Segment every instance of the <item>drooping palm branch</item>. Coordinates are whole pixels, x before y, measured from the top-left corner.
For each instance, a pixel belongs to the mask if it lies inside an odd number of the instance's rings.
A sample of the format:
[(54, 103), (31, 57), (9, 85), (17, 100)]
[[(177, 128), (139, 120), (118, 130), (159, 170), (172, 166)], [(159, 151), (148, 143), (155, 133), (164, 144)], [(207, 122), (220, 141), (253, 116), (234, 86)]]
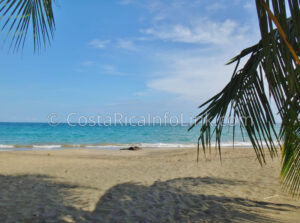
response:
[[(229, 64), (236, 62), (236, 67), (230, 81), (223, 90), (200, 106), (202, 112), (196, 116), (196, 122), (191, 128), (200, 123), (202, 124), (200, 130), (200, 135), (198, 139), (198, 155), (200, 142), (204, 150), (211, 145), (212, 137), (214, 132), (217, 147), (221, 156), (221, 148), (220, 144), (225, 117), (229, 117), (234, 123), (238, 119), (241, 124), (241, 128), (246, 130), (257, 156), (259, 162), (262, 164), (266, 163), (264, 148), (267, 148), (271, 157), (276, 156), (278, 147), (281, 148), (282, 159), (281, 180), (285, 189), (295, 196), (300, 196), (300, 131), (299, 112), (300, 100), (299, 96), (300, 90), (300, 67), (297, 63), (300, 55), (300, 12), (298, 0), (289, 0), (286, 8), (285, 1), (277, 0), (273, 0), (271, 4), (262, 0), (256, 0), (257, 10), (261, 34), (261, 40), (256, 44), (244, 50), (230, 61)], [(282, 120), (281, 128), (279, 134), (275, 131), (275, 121), (273, 112), (270, 105), (270, 98), (273, 98), (277, 107), (280, 116)], [(242, 58), (249, 59), (241, 69), (239, 65)], [(280, 26), (281, 34), (274, 24), (273, 19), (275, 18)], [(266, 6), (273, 9), (274, 13), (274, 17), (267, 11)], [(216, 121), (216, 126), (211, 129), (210, 120)], [(287, 17), (287, 8), (290, 11), (291, 17)], [(290, 46), (297, 57), (293, 57)], [(235, 131), (233, 127), (233, 136)]]
[(6, 36), (5, 41), (10, 39), (10, 48), (14, 51), (18, 51), (18, 49), (23, 48), (28, 31), (30, 28), (33, 34), (34, 46), (34, 51), (39, 51), (41, 48), (41, 46), (45, 46), (50, 43), (54, 35), (55, 27), (54, 17), (52, 7), (54, 0), (0, 0), (0, 29), (1, 33), (6, 32)]

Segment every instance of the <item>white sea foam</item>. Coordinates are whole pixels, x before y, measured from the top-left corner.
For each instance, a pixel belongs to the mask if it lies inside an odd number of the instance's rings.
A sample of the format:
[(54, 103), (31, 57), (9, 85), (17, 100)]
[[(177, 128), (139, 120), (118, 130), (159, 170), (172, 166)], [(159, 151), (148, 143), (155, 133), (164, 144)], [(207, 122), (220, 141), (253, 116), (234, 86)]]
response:
[[(62, 148), (63, 149), (76, 148), (89, 149), (118, 150), (124, 148), (126, 148), (132, 146), (137, 146), (141, 147), (145, 149), (150, 148), (186, 148), (196, 148), (198, 144), (194, 143), (195, 144), (189, 143), (132, 143), (128, 144), (99, 144), (91, 145), (93, 144), (88, 145), (80, 144), (52, 144), (30, 145), (23, 145), (25, 146), (17, 145), (12, 145), (0, 144), (0, 151), (13, 150), (49, 150)], [(237, 147), (252, 147), (252, 146), (251, 142), (247, 141), (246, 142), (242, 141), (235, 141), (234, 146)], [(223, 142), (221, 143), (221, 147), (233, 147), (233, 145), (232, 141), (228, 141), (230, 142)], [(216, 143), (214, 141), (212, 144), (211, 142), (211, 147), (215, 147)], [(266, 143), (263, 143), (262, 146), (267, 146)], [(202, 146), (200, 143), (200, 147)]]
[(144, 148), (181, 148), (194, 147), (197, 145), (195, 144), (185, 144), (163, 143), (133, 143), (129, 144), (106, 144), (100, 145), (102, 144), (94, 145), (82, 145), (79, 147), (89, 148), (108, 149), (117, 149), (124, 148), (132, 146), (138, 146)]
[(138, 146), (149, 148), (191, 148), (196, 146), (196, 144), (184, 144), (176, 143), (178, 144), (174, 143), (142, 143), (137, 145), (140, 145)]
[[(225, 142), (221, 143), (221, 147), (234, 147), (232, 146), (237, 147), (250, 147), (252, 146), (251, 142), (246, 142), (240, 141), (242, 142), (237, 141), (236, 142), (235, 141), (233, 146), (233, 143), (234, 142)], [(212, 146), (216, 146), (216, 143), (212, 143)]]
[[(176, 143), (142, 143), (137, 145), (147, 148), (193, 148), (197, 147), (197, 144), (195, 144), (189, 143), (191, 144), (180, 143), (174, 144)], [(252, 147), (252, 146), (251, 142), (240, 142), (236, 141), (234, 144), (235, 147)], [(222, 144), (221, 142), (221, 147), (232, 147), (234, 143), (230, 142), (223, 142)], [(216, 143), (212, 142), (211, 145), (212, 147), (216, 146)], [(266, 146), (265, 142), (262, 146)], [(202, 146), (200, 142), (200, 147)]]
[(31, 147), (38, 149), (51, 149), (60, 148), (63, 146), (59, 145), (34, 145)]
[(125, 145), (116, 145), (112, 144), (110, 145), (88, 145), (83, 147), (88, 148), (97, 148), (102, 149), (117, 148), (115, 149), (119, 148), (122, 148), (130, 145), (123, 144)]
[(10, 145), (0, 144), (0, 148), (14, 148), (14, 145)]
[[(108, 149), (106, 150), (112, 149), (112, 150), (124, 148), (132, 146), (138, 146), (144, 148), (193, 148), (197, 147), (197, 144), (187, 143), (133, 143), (131, 144), (105, 144), (85, 145), (76, 144), (70, 145), (33, 145), (32, 148), (41, 149), (45, 149), (66, 148), (83, 148)], [(236, 141), (234, 144), (235, 147), (250, 147), (252, 146), (251, 142), (240, 142)], [(220, 144), (223, 147), (232, 147), (234, 143), (230, 142), (224, 142)], [(217, 144), (213, 143), (211, 145), (212, 147), (217, 146), (215, 145)], [(263, 146), (266, 146), (265, 142), (264, 144), (263, 142)]]
[[(252, 143), (248, 141), (244, 142), (246, 141), (235, 141), (233, 145), (233, 142), (223, 142), (221, 143), (221, 147), (234, 147), (232, 146), (237, 147), (253, 147)], [(267, 147), (267, 143), (263, 142), (262, 141), (262, 146), (265, 147)], [(275, 146), (279, 146), (279, 144), (275, 142), (274, 143)], [(212, 143), (211, 146), (216, 146), (216, 143)], [(201, 143), (200, 146), (202, 146)]]

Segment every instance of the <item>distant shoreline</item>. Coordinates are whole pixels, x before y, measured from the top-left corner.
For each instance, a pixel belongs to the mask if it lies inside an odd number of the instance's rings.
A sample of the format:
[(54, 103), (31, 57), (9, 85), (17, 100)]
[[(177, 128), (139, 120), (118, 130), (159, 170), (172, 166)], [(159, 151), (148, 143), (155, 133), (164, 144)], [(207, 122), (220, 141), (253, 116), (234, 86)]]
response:
[[(82, 150), (92, 149), (97, 150), (114, 151), (118, 150), (132, 146), (138, 146), (144, 149), (161, 149), (159, 150), (168, 149), (174, 149), (193, 148), (197, 148), (197, 144), (172, 143), (143, 143), (121, 144), (110, 144), (106, 143), (104, 144), (84, 144), (80, 145), (74, 144), (46, 144), (20, 145), (0, 144), (0, 152), (7, 151), (42, 151), (61, 150), (84, 149)], [(252, 148), (251, 143), (247, 142), (239, 142), (235, 144), (234, 148)], [(221, 147), (228, 148), (233, 147), (232, 143), (225, 143), (220, 145)], [(214, 142), (211, 147), (215, 148)]]

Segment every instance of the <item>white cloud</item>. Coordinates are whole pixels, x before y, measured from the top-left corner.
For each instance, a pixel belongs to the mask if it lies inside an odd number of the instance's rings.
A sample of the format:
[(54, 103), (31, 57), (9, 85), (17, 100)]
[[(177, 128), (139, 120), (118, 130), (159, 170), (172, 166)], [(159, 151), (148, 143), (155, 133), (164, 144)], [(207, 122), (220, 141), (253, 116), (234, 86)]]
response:
[(122, 74), (117, 67), (117, 66), (110, 64), (101, 64), (95, 61), (88, 60), (81, 63), (80, 64), (81, 67), (76, 69), (77, 72), (83, 73), (93, 73), (107, 75), (122, 75)]
[(85, 61), (80, 64), (83, 66), (90, 66), (95, 65), (95, 62), (93, 61)]
[[(207, 3), (203, 1), (182, 1), (178, 0), (171, 3), (166, 7), (162, 1), (154, 1), (149, 10), (152, 16), (151, 21), (148, 28), (141, 30), (145, 37), (151, 37), (159, 41), (174, 43), (172, 48), (164, 47), (156, 51), (153, 56), (158, 60), (160, 64), (153, 73), (156, 73), (148, 79), (147, 85), (149, 89), (170, 93), (174, 95), (178, 99), (193, 102), (202, 102), (212, 96), (219, 91), (227, 84), (231, 77), (234, 67), (224, 65), (227, 62), (244, 48), (254, 44), (258, 39), (257, 32), (258, 28), (256, 23), (255, 16), (248, 16), (248, 20), (234, 20), (232, 16), (224, 20), (217, 16), (208, 16), (218, 10), (228, 7), (221, 1), (217, 2)], [(242, 2), (238, 7), (235, 3), (231, 3), (243, 10)], [(191, 45), (186, 47), (181, 43), (187, 43)], [(194, 9), (198, 6), (198, 10)]]
[(106, 65), (101, 65), (99, 66), (100, 68), (101, 73), (112, 75), (119, 75), (123, 74), (119, 71), (117, 67), (113, 65), (109, 65), (105, 64)]
[(255, 9), (256, 7), (254, 2), (252, 1), (250, 2), (246, 2), (243, 7), (246, 9)]
[[(148, 81), (147, 86), (151, 89), (171, 93), (177, 97), (186, 101), (202, 102), (220, 91), (227, 84), (231, 77), (234, 67), (233, 65), (229, 66), (225, 65), (229, 60), (238, 54), (241, 50), (254, 44), (257, 36), (249, 34), (248, 38), (245, 36), (235, 37), (222, 44), (212, 44), (208, 47), (204, 48), (197, 45), (192, 49), (186, 50), (179, 49), (170, 51), (164, 50), (154, 56), (161, 62), (163, 68), (157, 70), (156, 73), (159, 75), (154, 76)], [(242, 61), (241, 65), (245, 62), (246, 61)]]
[(105, 40), (95, 39), (91, 41), (87, 44), (95, 48), (102, 49), (106, 47), (110, 42), (110, 40)]
[(213, 4), (208, 5), (205, 7), (206, 11), (211, 12), (219, 12), (217, 11), (222, 10), (226, 8), (226, 7), (225, 5), (218, 2), (214, 2)]
[(119, 4), (124, 5), (128, 5), (134, 2), (132, 1), (134, 0), (121, 0), (119, 3)]
[(120, 41), (119, 39), (117, 46), (120, 48), (130, 50), (136, 51), (137, 49), (137, 48), (132, 40), (127, 40), (121, 39)]
[[(135, 51), (139, 49), (137, 47), (134, 43), (134, 40), (126, 39), (112, 40), (106, 40), (94, 39), (88, 43), (88, 45), (98, 49), (103, 49), (107, 47), (108, 47), (109, 44), (112, 43), (111, 46), (113, 46), (117, 48), (123, 48), (121, 49), (131, 50)], [(138, 38), (137, 40), (139, 40)]]
[(150, 28), (142, 31), (143, 33), (148, 34), (160, 39), (174, 41), (172, 42), (195, 43), (202, 43), (223, 44), (230, 41), (233, 35), (241, 34), (241, 30), (237, 28), (237, 23), (229, 19), (223, 22), (215, 22), (211, 20), (205, 19), (201, 19), (196, 23), (181, 25), (183, 24), (166, 25), (155, 27)]
[(134, 95), (140, 97), (147, 95), (147, 92), (146, 91), (142, 91), (140, 92), (135, 92)]
[[(156, 61), (151, 71), (152, 75), (147, 76), (146, 86), (149, 88), (136, 92), (135, 96), (145, 96), (144, 92), (163, 92), (170, 93), (174, 95), (173, 99), (180, 101), (195, 103), (200, 103), (212, 96), (223, 88), (231, 78), (233, 67), (223, 65), (244, 48), (249, 46), (258, 40), (257, 30), (258, 30), (255, 12), (247, 9), (250, 5), (242, 1), (232, 1), (231, 4), (233, 13), (242, 10), (246, 13), (245, 17), (238, 20), (228, 12), (228, 17), (224, 19), (224, 15), (216, 15), (216, 13), (223, 9), (222, 14), (227, 14), (225, 8), (229, 7), (225, 1), (181, 0), (164, 1), (160, 0), (146, 0), (142, 1), (132, 0), (122, 0), (122, 5), (134, 4), (148, 11), (139, 20), (143, 27), (140, 31), (142, 35), (134, 38), (126, 38), (114, 40), (114, 46), (120, 48), (128, 50), (138, 50), (134, 41), (139, 41), (139, 48), (138, 53), (144, 53), (152, 59)], [(114, 66), (105, 66), (101, 68), (103, 72), (114, 74), (120, 73)], [(172, 43), (172, 49), (169, 46), (168, 42)]]
[(185, 100), (198, 102), (204, 98), (208, 98), (222, 89), (231, 77), (232, 67), (226, 66), (223, 64), (231, 58), (223, 53), (219, 55), (212, 55), (206, 56), (199, 49), (194, 51), (186, 52), (177, 52), (172, 54), (166, 53), (159, 56), (166, 65), (165, 69), (160, 71), (161, 75), (153, 78), (146, 84), (149, 88), (174, 94), (179, 98)]

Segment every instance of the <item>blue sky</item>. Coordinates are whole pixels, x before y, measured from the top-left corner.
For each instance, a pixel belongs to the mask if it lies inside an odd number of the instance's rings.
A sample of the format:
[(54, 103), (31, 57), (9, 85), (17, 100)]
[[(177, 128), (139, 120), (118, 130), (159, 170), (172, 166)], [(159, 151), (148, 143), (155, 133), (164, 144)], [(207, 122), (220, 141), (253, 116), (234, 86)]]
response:
[(56, 26), (55, 37), (50, 47), (38, 54), (33, 53), (32, 38), (28, 37), (23, 53), (11, 54), (5, 46), (0, 48), (0, 101), (1, 105), (0, 121), (46, 122), (49, 113), (58, 113), (63, 119), (70, 111), (83, 115), (110, 114), (116, 112), (138, 115), (162, 115), (165, 111), (174, 114), (184, 113), (188, 117), (199, 112), (196, 107), (223, 87), (230, 78), (233, 67), (224, 65), (227, 61), (244, 48), (253, 44), (259, 39), (259, 33), (254, 0), (219, 0), (215, 1), (205, 0), (117, 0), (113, 1), (99, 0), (80, 1), (76, 0), (58, 0), (54, 6)]

